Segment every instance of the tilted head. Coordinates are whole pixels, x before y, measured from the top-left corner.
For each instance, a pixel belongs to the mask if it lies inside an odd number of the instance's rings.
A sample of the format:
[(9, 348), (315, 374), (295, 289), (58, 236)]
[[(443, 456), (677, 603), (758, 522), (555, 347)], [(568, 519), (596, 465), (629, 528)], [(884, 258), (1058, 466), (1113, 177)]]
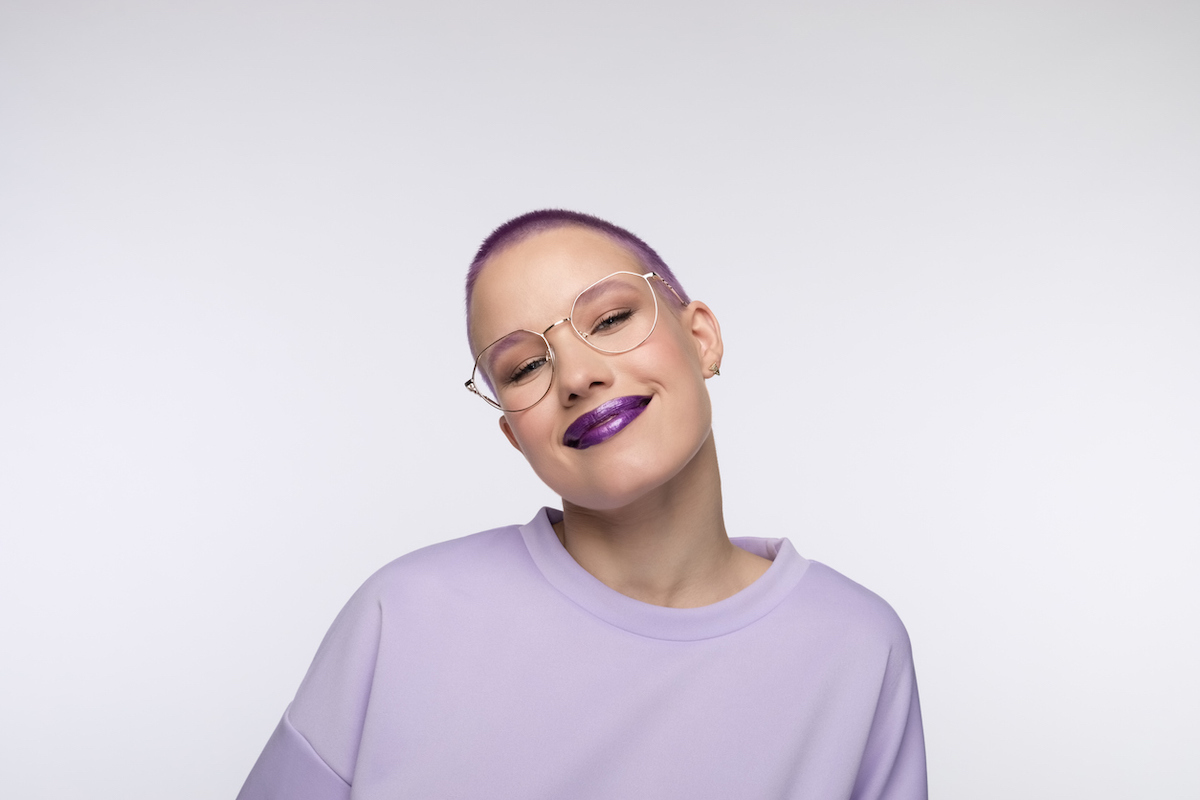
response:
[[(649, 273), (662, 269), (661, 261), (643, 242), (639, 248), (604, 227), (581, 223), (572, 212), (545, 212), (546, 218), (528, 215), (502, 227), (488, 239), (472, 267), (468, 313), (472, 351), (511, 387), (546, 378), (531, 396), (520, 389), (500, 420), (500, 428), (546, 483), (568, 502), (589, 509), (618, 508), (672, 483), (711, 439), (711, 408), (705, 383), (722, 357), (720, 331), (713, 313), (703, 303), (686, 301)], [(715, 471), (715, 451), (709, 446), (706, 457)], [(625, 330), (639, 331), (626, 341)]]

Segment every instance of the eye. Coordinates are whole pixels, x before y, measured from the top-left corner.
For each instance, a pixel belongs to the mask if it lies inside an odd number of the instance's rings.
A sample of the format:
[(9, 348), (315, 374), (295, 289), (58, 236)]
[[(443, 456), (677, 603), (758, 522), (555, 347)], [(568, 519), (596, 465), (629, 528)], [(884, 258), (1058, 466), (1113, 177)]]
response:
[(520, 364), (513, 370), (509, 374), (505, 381), (506, 384), (517, 384), (525, 382), (531, 379), (548, 364), (548, 360), (544, 355), (536, 358), (531, 358)]
[(633, 317), (634, 313), (633, 309), (622, 309), (612, 311), (605, 314), (593, 325), (589, 335), (602, 334), (616, 330), (625, 324)]

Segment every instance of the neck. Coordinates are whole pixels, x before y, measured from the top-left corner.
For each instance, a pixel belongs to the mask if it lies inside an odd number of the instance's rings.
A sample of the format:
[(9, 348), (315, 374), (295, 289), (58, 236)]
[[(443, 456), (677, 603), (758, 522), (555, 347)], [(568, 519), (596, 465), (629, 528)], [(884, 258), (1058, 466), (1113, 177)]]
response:
[(584, 569), (614, 590), (647, 603), (673, 607), (693, 607), (713, 604), (745, 588), (765, 571), (770, 562), (738, 548), (730, 542), (723, 521), (720, 478), (712, 433), (689, 464), (666, 484), (622, 508), (599, 511), (579, 507), (563, 500), (564, 520), (554, 527), (566, 550)]

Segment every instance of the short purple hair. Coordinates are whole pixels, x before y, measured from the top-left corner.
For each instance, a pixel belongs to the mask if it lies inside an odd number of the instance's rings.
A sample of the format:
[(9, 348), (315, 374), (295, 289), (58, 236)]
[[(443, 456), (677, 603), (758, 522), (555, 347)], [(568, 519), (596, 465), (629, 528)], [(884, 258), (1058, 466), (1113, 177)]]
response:
[(581, 227), (599, 232), (629, 250), (647, 271), (653, 271), (670, 283), (684, 303), (690, 302), (685, 291), (671, 270), (652, 247), (632, 232), (599, 218), (578, 212), (560, 209), (546, 209), (525, 213), (504, 223), (493, 231), (483, 242), (470, 265), (467, 273), (465, 298), (468, 324), (468, 336), (470, 336), (470, 306), (475, 284), (485, 264), (493, 255), (535, 234), (569, 226)]

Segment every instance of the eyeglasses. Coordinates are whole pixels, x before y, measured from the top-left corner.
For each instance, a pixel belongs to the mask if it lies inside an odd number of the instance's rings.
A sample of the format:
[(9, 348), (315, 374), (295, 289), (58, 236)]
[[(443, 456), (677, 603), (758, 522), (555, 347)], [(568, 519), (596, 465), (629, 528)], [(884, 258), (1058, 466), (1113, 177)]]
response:
[(471, 378), (464, 386), (500, 411), (513, 412), (526, 410), (541, 401), (549, 392), (552, 383), (555, 356), (546, 336), (555, 327), (566, 322), (584, 342), (599, 352), (613, 354), (628, 352), (643, 343), (655, 329), (658, 315), (657, 293), (649, 281), (661, 281), (683, 305), (683, 299), (666, 280), (653, 271), (643, 274), (621, 271), (610, 274), (587, 287), (574, 299), (569, 316), (553, 323), (541, 332), (526, 330), (513, 331), (488, 345), (477, 355)]

